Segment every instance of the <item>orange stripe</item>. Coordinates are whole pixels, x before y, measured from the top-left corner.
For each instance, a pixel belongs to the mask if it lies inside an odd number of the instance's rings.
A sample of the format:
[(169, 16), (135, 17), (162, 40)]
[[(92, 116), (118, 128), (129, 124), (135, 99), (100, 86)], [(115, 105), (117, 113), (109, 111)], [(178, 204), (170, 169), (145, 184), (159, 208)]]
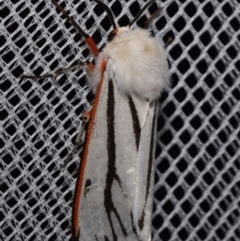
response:
[(97, 46), (93, 39), (90, 37), (89, 37), (86, 39), (85, 40), (90, 49), (96, 58), (98, 55), (99, 51)]
[(93, 132), (98, 104), (99, 104), (100, 96), (102, 92), (102, 88), (104, 80), (103, 76), (104, 70), (105, 72), (107, 62), (104, 59), (101, 64), (101, 67), (102, 77), (99, 84), (95, 99), (91, 113), (91, 116), (88, 129), (87, 131), (85, 149), (84, 148), (83, 158), (81, 161), (81, 169), (79, 173), (78, 182), (76, 185), (75, 202), (73, 205), (73, 211), (74, 209), (73, 218), (73, 224), (75, 228), (73, 229), (75, 230), (74, 237), (78, 237), (79, 223), (79, 217), (80, 199), (83, 187), (84, 174), (87, 161), (87, 160), (89, 149), (91, 138)]

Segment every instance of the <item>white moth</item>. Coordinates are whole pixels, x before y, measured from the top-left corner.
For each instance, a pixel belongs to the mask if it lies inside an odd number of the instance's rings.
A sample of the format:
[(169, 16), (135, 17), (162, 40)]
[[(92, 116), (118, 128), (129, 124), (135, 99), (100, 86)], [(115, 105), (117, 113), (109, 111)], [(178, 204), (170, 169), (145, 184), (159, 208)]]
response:
[[(91, 37), (84, 33), (56, 2), (51, 1), (66, 15), (74, 26), (82, 35), (95, 56), (96, 64), (87, 63), (87, 77), (94, 93), (97, 94), (92, 108), (85, 116), (88, 121), (88, 127), (86, 132), (85, 145), (80, 166), (73, 205), (72, 228), (72, 240), (91, 241), (120, 241), (124, 240), (131, 241), (151, 241), (151, 218), (153, 198), (154, 165), (156, 134), (156, 125), (158, 113), (158, 100), (162, 91), (168, 87), (169, 80), (167, 63), (163, 47), (156, 39), (152, 38), (147, 30), (137, 28), (131, 31), (130, 27), (133, 22), (126, 27), (117, 28), (107, 6), (99, 0), (94, 0), (108, 11), (114, 27), (114, 37), (112, 41), (107, 43), (102, 52), (98, 53), (98, 49)], [(55, 77), (66, 72), (62, 70), (51, 75)], [(81, 134), (79, 134), (76, 142), (78, 147)], [(50, 75), (45, 75), (31, 78), (42, 78)], [(66, 70), (75, 69), (75, 65)], [(148, 7), (153, 1), (152, 0), (144, 8)]]

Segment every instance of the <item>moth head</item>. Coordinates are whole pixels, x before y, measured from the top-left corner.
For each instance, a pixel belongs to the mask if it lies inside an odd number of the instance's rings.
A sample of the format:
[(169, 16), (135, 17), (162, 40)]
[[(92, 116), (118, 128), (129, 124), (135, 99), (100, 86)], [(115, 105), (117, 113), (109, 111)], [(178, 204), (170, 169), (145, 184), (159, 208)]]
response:
[(130, 30), (129, 26), (125, 26), (127, 27), (122, 27), (115, 29), (112, 31), (111, 32), (108, 37), (108, 42), (110, 42), (118, 35), (123, 32), (128, 31)]
[(121, 33), (121, 32), (128, 31), (130, 30), (129, 26), (125, 26), (127, 27), (122, 27), (117, 29), (116, 34), (117, 35)]

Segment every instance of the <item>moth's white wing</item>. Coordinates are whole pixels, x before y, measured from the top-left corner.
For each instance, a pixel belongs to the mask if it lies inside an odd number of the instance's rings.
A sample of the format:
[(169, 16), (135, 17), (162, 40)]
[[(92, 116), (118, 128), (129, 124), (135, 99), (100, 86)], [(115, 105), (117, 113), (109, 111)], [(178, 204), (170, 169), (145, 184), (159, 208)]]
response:
[(106, 174), (108, 167), (107, 138), (107, 117), (106, 113), (107, 109), (108, 91), (108, 85), (107, 81), (104, 81), (100, 98), (97, 109), (94, 126), (91, 137), (89, 147), (87, 160), (85, 169), (81, 171), (84, 178), (82, 192), (80, 195), (80, 209), (75, 211), (78, 211), (79, 227), (79, 240), (84, 241), (91, 241), (96, 240), (96, 234), (99, 241), (103, 239), (104, 235), (108, 236), (111, 234), (111, 230), (110, 225), (104, 225), (109, 223), (104, 206), (104, 187), (106, 183)]
[[(151, 229), (152, 223), (151, 219), (152, 211), (153, 197), (154, 175), (154, 161), (155, 157), (156, 135), (156, 127), (158, 112), (158, 105), (157, 101), (147, 105), (146, 108), (144, 119), (142, 123), (141, 133), (138, 151), (138, 155), (136, 163), (136, 178), (135, 193), (133, 203), (133, 216), (134, 224), (136, 228), (136, 232), (138, 233), (140, 240), (149, 241), (151, 240)], [(141, 105), (136, 109), (143, 112), (145, 106)]]
[[(136, 97), (128, 97), (124, 95), (118, 90), (114, 80), (109, 80), (105, 74), (105, 79), (103, 85), (94, 122), (94, 126), (88, 149), (88, 155), (85, 169), (83, 173), (84, 177), (82, 192), (80, 198), (80, 207), (78, 211), (79, 225), (79, 240), (90, 241), (94, 240), (103, 241), (127, 240), (131, 241), (146, 240), (151, 240), (151, 224), (153, 173), (153, 160), (149, 160), (150, 149), (154, 153), (153, 145), (151, 141), (153, 138), (152, 130), (155, 105), (151, 104), (144, 100), (140, 100)], [(143, 226), (138, 224), (143, 215)]]

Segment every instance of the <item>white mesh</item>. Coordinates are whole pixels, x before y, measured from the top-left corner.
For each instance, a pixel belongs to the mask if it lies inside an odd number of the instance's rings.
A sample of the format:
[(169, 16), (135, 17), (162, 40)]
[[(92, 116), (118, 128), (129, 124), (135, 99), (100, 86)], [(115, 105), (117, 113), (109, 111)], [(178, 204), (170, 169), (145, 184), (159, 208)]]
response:
[[(154, 240), (190, 241), (203, 240), (215, 241), (219, 240), (232, 241), (240, 240), (240, 96), (240, 60), (239, 56), (240, 42), (240, 0), (198, 0), (193, 1), (173, 0), (157, 4), (165, 8), (153, 23), (151, 29), (155, 37), (166, 42), (169, 37), (175, 37), (174, 42), (166, 49), (170, 67), (172, 90), (161, 97), (162, 103), (158, 126), (158, 140), (156, 166), (156, 180), (153, 219), (153, 234)], [(55, 81), (49, 78), (37, 82), (27, 79), (19, 80), (19, 74), (40, 74), (47, 73), (69, 66), (77, 61), (88, 59), (89, 53), (82, 40), (73, 28), (48, 0), (5, 0), (0, 3), (1, 30), (0, 34), (1, 52), (0, 56), (1, 80), (0, 88), (1, 100), (0, 108), (1, 128), (0, 144), (1, 166), (1, 225), (0, 234), (1, 240), (70, 240), (71, 208), (75, 184), (75, 179), (80, 161), (77, 154), (65, 170), (61, 172), (61, 166), (67, 155), (72, 150), (74, 140), (84, 112), (90, 108), (93, 97), (87, 85), (82, 71), (70, 72)], [(94, 37), (99, 46), (103, 46), (111, 29), (106, 13), (93, 2), (65, 0), (62, 4), (71, 14), (84, 30)], [(136, 1), (105, 1), (112, 8), (118, 25), (127, 24), (144, 4), (144, 0)], [(142, 25), (158, 7), (156, 3), (142, 14), (144, 15), (137, 23)]]

